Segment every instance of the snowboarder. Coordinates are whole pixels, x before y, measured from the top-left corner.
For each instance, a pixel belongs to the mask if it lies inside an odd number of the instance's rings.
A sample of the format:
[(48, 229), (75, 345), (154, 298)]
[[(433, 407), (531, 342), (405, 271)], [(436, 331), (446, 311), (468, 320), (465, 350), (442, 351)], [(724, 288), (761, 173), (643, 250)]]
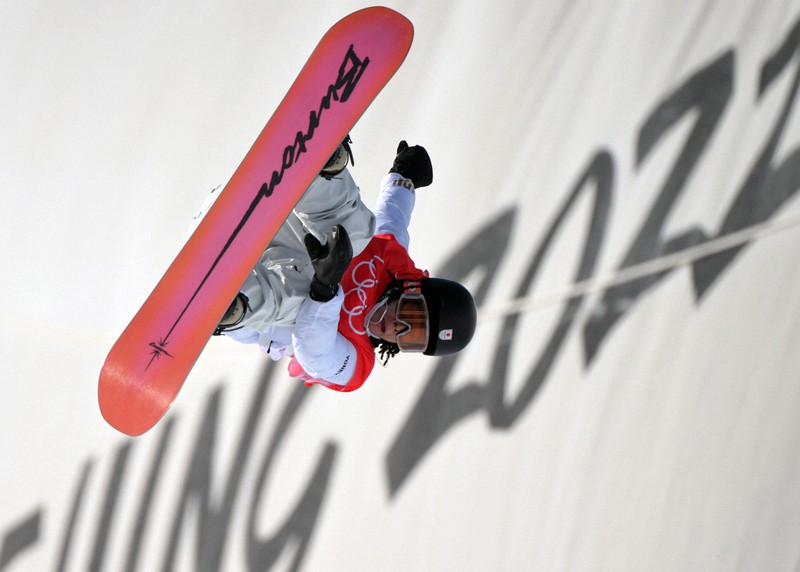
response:
[[(374, 213), (361, 202), (360, 193), (346, 166), (354, 161), (348, 136), (331, 157), (264, 252), (221, 321), (216, 333), (257, 345), (274, 360), (290, 356), (289, 375), (306, 380), (307, 385), (318, 383), (341, 392), (359, 389), (373, 369), (377, 350), (383, 363), (399, 352), (419, 352), (440, 357), (461, 351), (470, 341), (476, 327), (476, 308), (472, 296), (462, 285), (448, 280), (431, 278), (426, 271), (418, 269), (408, 254), (410, 217), (415, 203), (415, 190), (432, 184), (432, 165), (426, 149), (401, 141), (391, 169), (380, 183), (380, 193)], [(213, 194), (195, 219), (199, 221), (215, 198)]]

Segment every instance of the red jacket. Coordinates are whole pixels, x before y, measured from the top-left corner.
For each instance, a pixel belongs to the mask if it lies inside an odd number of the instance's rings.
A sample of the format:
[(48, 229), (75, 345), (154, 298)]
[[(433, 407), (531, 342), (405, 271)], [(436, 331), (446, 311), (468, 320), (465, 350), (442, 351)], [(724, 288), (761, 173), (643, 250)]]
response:
[(340, 285), (345, 296), (340, 315), (338, 330), (356, 349), (357, 360), (354, 373), (347, 385), (341, 386), (308, 376), (294, 358), (289, 367), (290, 376), (306, 379), (306, 385), (320, 384), (338, 391), (348, 392), (359, 388), (370, 374), (375, 364), (375, 351), (367, 333), (365, 321), (370, 310), (379, 300), (384, 291), (394, 279), (418, 280), (427, 276), (427, 272), (416, 268), (407, 251), (391, 234), (380, 234), (374, 236), (364, 250), (353, 259)]

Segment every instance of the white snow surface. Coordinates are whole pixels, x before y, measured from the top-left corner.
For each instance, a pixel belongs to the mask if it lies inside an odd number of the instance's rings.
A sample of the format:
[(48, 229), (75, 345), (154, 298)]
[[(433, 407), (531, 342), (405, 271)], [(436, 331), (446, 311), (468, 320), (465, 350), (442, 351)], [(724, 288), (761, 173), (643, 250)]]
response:
[[(433, 274), (450, 270), (481, 296), (482, 319), (471, 347), (447, 369), (425, 356), (400, 356), (352, 395), (298, 387), (281, 364), (271, 371), (263, 404), (259, 399), (266, 356), (225, 339), (212, 339), (165, 420), (145, 436), (129, 440), (104, 423), (96, 403), (97, 378), (107, 352), (185, 242), (191, 218), (211, 188), (228, 180), (327, 27), (364, 4), (350, 0), (335, 2), (53, 2), (12, 0), (0, 4), (6, 31), (0, 39), (0, 171), (4, 185), (0, 222), (3, 257), (0, 428), (0, 570), (199, 570), (290, 569), (338, 571), (629, 570), (796, 570), (800, 564), (800, 301), (799, 225), (800, 155), (800, 7), (789, 0), (386, 1), (415, 24), (415, 41), (403, 66), (352, 131), (356, 164), (352, 171), (370, 205), (400, 139), (426, 146), (434, 162), (435, 184), (419, 191), (411, 232), (411, 256)], [(680, 255), (665, 275), (638, 294), (606, 298), (602, 286), (568, 302), (576, 281), (615, 277), (633, 250), (638, 262), (685, 250), (669, 241), (685, 235), (712, 237), (789, 219), (777, 232), (753, 236), (713, 279)], [(547, 301), (505, 320), (489, 313), (520, 297)], [(597, 167), (557, 228), (539, 260), (549, 230), (591, 164)], [(600, 335), (594, 326), (614, 310), (621, 316)]]

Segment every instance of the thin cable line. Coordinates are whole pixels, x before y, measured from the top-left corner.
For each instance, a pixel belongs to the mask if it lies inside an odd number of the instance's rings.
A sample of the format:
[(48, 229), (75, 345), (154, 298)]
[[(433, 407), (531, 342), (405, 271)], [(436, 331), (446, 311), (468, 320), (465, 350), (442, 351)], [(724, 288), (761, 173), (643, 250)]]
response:
[(559, 304), (576, 297), (599, 292), (626, 283), (682, 266), (703, 258), (719, 253), (800, 225), (800, 212), (777, 219), (766, 221), (707, 241), (691, 247), (582, 281), (576, 282), (547, 293), (514, 299), (479, 309), (479, 321), (490, 321), (517, 314), (536, 311)]

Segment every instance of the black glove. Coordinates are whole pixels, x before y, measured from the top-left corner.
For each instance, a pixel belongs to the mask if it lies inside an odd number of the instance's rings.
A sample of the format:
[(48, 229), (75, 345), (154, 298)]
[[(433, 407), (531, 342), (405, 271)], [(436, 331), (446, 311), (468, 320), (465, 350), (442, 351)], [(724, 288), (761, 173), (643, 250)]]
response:
[(407, 179), (411, 180), (415, 188), (421, 188), (430, 185), (433, 180), (433, 174), (431, 161), (427, 152), (423, 147), (416, 145), (412, 147), (408, 146), (407, 142), (404, 140), (400, 142), (397, 150), (397, 154), (392, 167), (389, 172), (399, 174)]
[(333, 228), (326, 245), (322, 245), (316, 237), (311, 234), (307, 234), (304, 239), (305, 245), (313, 266), (315, 273), (311, 283), (309, 295), (312, 299), (319, 302), (327, 302), (334, 298), (338, 292), (339, 284), (350, 263), (353, 255), (352, 246), (348, 235), (343, 226), (337, 224)]

